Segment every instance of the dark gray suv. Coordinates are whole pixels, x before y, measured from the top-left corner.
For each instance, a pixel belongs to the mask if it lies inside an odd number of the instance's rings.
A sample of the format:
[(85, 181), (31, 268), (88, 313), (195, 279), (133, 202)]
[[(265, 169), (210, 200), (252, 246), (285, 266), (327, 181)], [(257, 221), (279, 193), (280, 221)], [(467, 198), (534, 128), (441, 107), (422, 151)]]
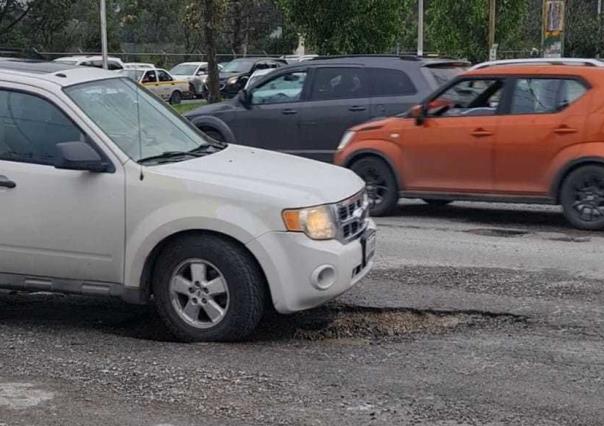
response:
[(300, 155), (318, 160), (331, 162), (338, 144), (346, 129), (374, 118), (399, 114), (418, 103), (438, 87), (466, 69), (470, 63), (447, 59), (388, 56), (363, 56), (359, 57), (336, 57), (322, 58), (280, 68), (263, 77), (233, 99), (221, 103), (204, 106), (187, 114), (188, 118), (199, 128), (215, 139)]

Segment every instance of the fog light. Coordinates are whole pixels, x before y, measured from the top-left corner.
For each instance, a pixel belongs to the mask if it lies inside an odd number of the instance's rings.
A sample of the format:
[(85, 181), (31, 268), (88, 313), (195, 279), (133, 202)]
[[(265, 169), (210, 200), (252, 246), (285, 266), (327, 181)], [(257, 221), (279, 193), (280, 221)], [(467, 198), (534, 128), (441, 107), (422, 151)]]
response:
[(329, 265), (323, 265), (316, 268), (313, 272), (311, 276), (311, 282), (313, 286), (320, 290), (326, 290), (332, 286), (336, 281), (337, 275), (336, 270), (333, 266)]

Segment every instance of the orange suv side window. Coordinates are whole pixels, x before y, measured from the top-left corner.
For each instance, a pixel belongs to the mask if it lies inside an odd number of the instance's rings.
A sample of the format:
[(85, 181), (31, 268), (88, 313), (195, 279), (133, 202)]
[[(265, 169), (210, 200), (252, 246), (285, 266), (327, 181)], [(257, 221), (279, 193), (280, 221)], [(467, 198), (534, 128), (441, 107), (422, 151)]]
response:
[(516, 80), (511, 101), (510, 114), (533, 114), (554, 113), (562, 110), (582, 96), (587, 90), (585, 86), (577, 80), (569, 79), (524, 78)]
[(428, 104), (428, 116), (450, 117), (475, 116), (496, 115), (500, 103), (504, 86), (504, 81), (499, 79), (470, 79), (466, 80), (462, 80), (448, 89)]

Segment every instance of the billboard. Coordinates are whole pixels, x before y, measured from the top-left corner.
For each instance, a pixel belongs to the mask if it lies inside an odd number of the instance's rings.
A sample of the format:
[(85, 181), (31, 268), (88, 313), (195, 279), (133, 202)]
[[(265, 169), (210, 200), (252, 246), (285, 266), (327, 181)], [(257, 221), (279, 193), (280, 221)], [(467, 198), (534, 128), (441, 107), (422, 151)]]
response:
[(544, 57), (558, 58), (563, 56), (564, 38), (565, 10), (565, 0), (544, 0), (543, 7), (543, 44), (542, 48)]

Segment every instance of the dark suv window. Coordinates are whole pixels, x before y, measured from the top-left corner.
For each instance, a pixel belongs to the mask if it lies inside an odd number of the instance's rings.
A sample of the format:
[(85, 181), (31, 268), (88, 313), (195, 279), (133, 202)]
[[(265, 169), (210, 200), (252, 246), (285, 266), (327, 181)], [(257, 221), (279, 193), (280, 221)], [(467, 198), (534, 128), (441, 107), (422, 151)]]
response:
[(17, 161), (44, 164), (54, 164), (56, 144), (63, 142), (84, 141), (84, 137), (80, 130), (55, 106), (49, 102), (39, 97), (19, 92), (0, 90), (0, 160)]
[(314, 81), (311, 98), (313, 100), (326, 100), (349, 99), (368, 97), (368, 92), (367, 81), (364, 69), (360, 68), (318, 68), (315, 73)]
[(511, 114), (528, 114), (551, 113), (560, 111), (583, 95), (587, 90), (584, 85), (577, 81), (572, 79), (556, 79), (533, 78), (529, 79), (518, 79), (515, 84), (511, 106)]
[(414, 95), (417, 93), (417, 89), (407, 74), (401, 71), (392, 69), (374, 68), (369, 70), (373, 86), (373, 96), (379, 97), (396, 96), (405, 96)]

